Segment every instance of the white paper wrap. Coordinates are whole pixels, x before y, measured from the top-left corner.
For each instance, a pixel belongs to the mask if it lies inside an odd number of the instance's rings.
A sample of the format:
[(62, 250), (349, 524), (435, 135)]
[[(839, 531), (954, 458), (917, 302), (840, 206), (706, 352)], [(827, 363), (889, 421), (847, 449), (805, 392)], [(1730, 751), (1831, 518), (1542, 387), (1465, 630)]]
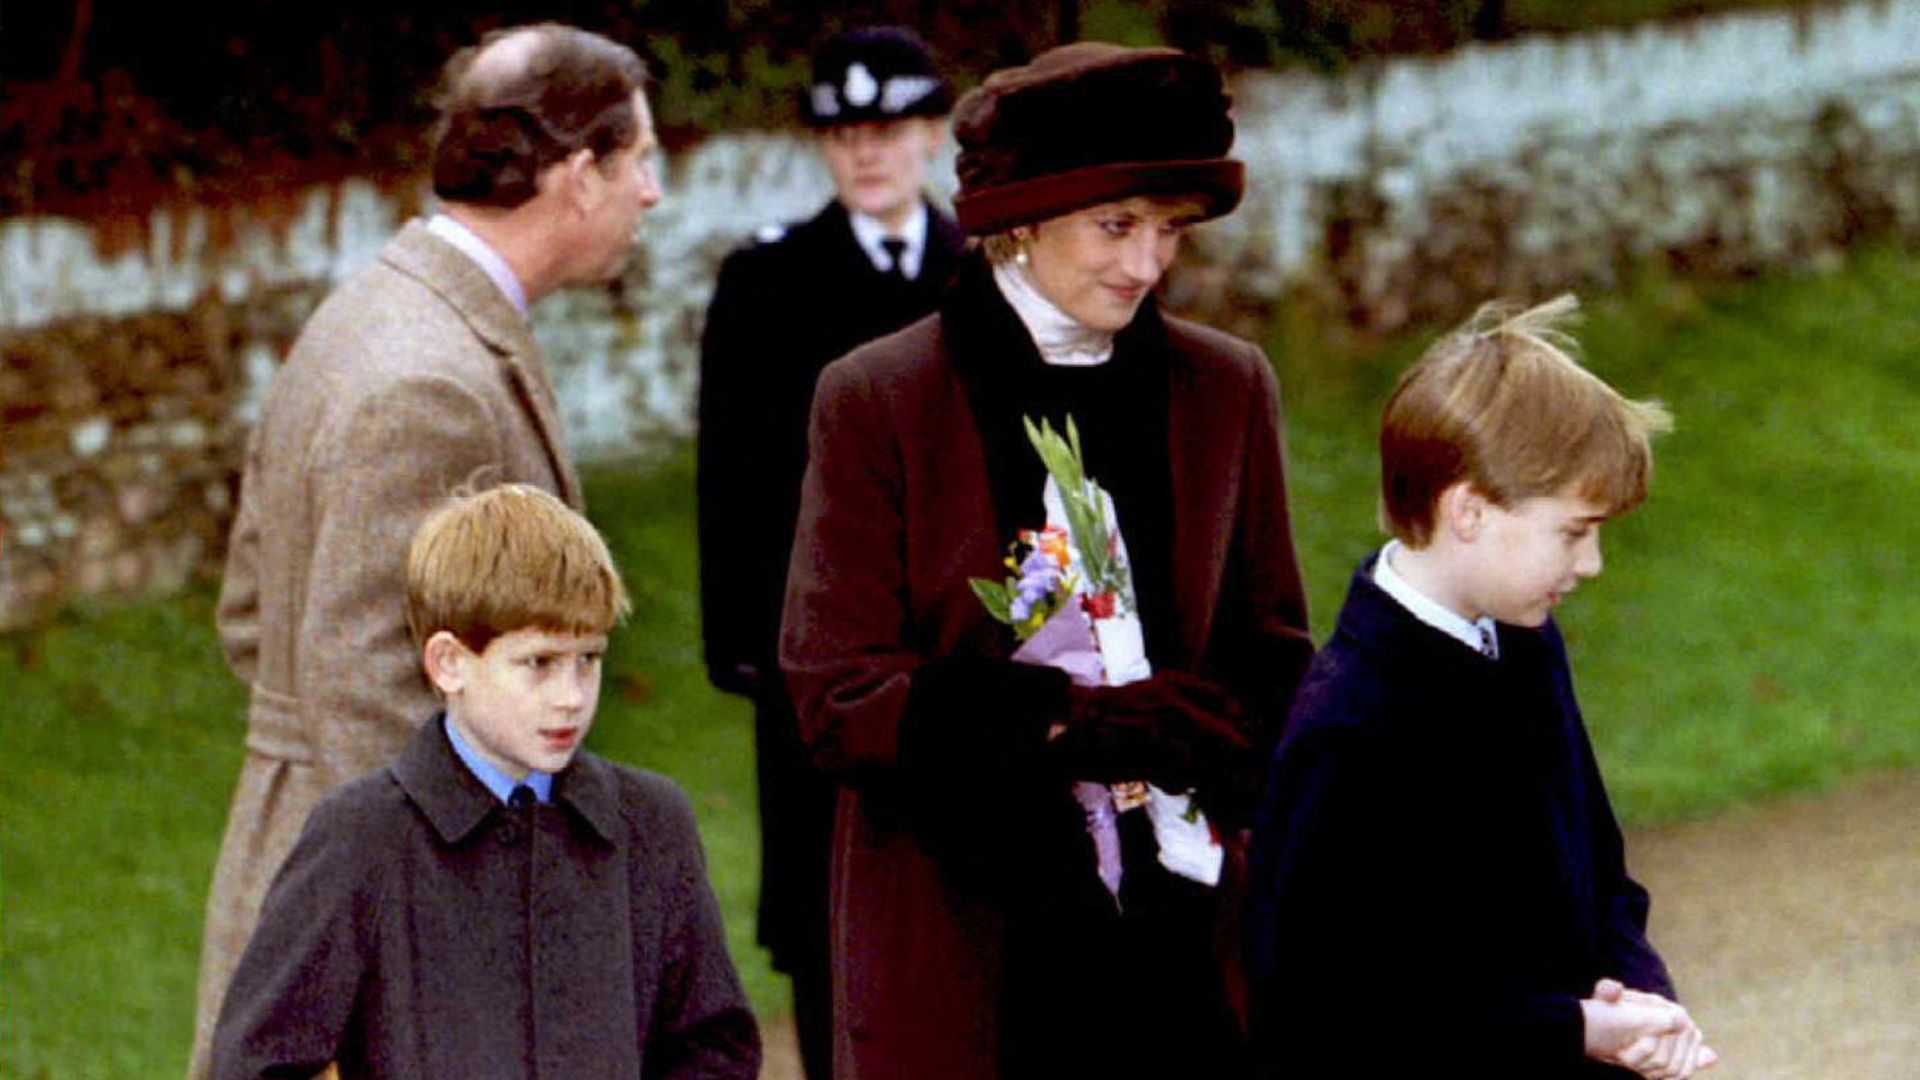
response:
[[(1190, 795), (1169, 793), (1149, 784), (1146, 809), (1155, 833), (1160, 863), (1170, 872), (1212, 887), (1218, 884), (1225, 854), (1203, 812), (1193, 805)], [(1143, 628), (1138, 616), (1124, 538), (1110, 497), (1103, 492), (1103, 512), (1115, 539), (1118, 563), (1125, 578), (1123, 593), (1125, 601), (1113, 617), (1088, 620), (1077, 607), (1069, 607), (1054, 617), (1072, 615), (1078, 623), (1091, 623), (1092, 638), (1100, 659), (1100, 682), (1110, 686), (1124, 685), (1150, 677), (1153, 669), (1145, 653)], [(1117, 830), (1110, 815), (1100, 814), (1094, 800), (1113, 800), (1108, 785), (1082, 782), (1075, 785), (1075, 797), (1087, 810), (1104, 882), (1117, 899), (1120, 875)], [(1067, 519), (1057, 482), (1049, 475), (1043, 496), (1048, 525), (1066, 528)], [(1057, 664), (1084, 685), (1098, 685), (1073, 669), (1084, 665)], [(1069, 530), (1069, 545), (1075, 567), (1086, 566)], [(1077, 589), (1083, 594), (1091, 590), (1084, 574), (1080, 574)], [(1104, 819), (1113, 835), (1103, 836), (1099, 822)], [(1103, 842), (1112, 846), (1113, 855), (1110, 863)], [(1027, 644), (1031, 645), (1047, 632), (1045, 628)]]

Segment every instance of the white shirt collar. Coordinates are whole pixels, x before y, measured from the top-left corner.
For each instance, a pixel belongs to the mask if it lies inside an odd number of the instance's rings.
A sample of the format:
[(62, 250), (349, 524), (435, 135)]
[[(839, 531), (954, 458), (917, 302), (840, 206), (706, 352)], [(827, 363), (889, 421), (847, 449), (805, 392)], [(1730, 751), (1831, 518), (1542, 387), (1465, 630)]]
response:
[(1085, 327), (1046, 298), (1033, 286), (1026, 270), (1011, 260), (993, 265), (994, 278), (1000, 290), (1028, 330), (1043, 360), (1049, 364), (1059, 366), (1095, 366), (1106, 362), (1112, 355), (1114, 334)]
[(901, 256), (902, 269), (908, 279), (917, 279), (922, 265), (928, 231), (928, 213), (925, 201), (916, 201), (913, 212), (898, 234), (893, 234), (877, 219), (860, 211), (849, 210), (848, 215), (856, 239), (876, 269), (884, 273), (892, 269), (891, 257), (882, 245), (882, 241), (890, 237), (906, 241), (906, 246)]
[(1373, 574), (1373, 582), (1405, 608), (1418, 620), (1454, 638), (1476, 652), (1483, 652), (1483, 642), (1494, 657), (1498, 657), (1499, 647), (1495, 621), (1487, 616), (1472, 622), (1424, 594), (1393, 569), (1390, 557), (1403, 546), (1395, 539), (1385, 545), (1377, 558)]
[(522, 285), (504, 259), (482, 239), (463, 224), (444, 213), (436, 213), (427, 222), (428, 229), (452, 245), (475, 262), (487, 275), (523, 316), (528, 315), (528, 305)]

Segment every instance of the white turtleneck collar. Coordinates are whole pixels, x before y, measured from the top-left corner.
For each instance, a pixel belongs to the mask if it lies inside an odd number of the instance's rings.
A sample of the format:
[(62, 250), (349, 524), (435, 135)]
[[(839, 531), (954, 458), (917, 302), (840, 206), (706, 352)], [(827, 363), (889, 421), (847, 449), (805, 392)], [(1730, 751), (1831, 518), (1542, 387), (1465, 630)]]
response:
[(1026, 269), (1009, 260), (993, 265), (994, 279), (1000, 291), (1026, 327), (1043, 361), (1051, 365), (1081, 367), (1103, 364), (1112, 357), (1114, 334), (1084, 326), (1043, 296), (1033, 285)]

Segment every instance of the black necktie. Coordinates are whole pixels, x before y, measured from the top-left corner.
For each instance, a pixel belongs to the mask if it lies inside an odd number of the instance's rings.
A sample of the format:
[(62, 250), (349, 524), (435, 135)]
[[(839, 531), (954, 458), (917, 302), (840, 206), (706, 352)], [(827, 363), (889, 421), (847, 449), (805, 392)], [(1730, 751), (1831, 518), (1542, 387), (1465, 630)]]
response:
[(529, 811), (536, 801), (536, 795), (531, 787), (524, 784), (519, 784), (511, 791), (508, 802), (511, 808), (517, 813), (525, 813)]
[(882, 248), (887, 254), (890, 261), (887, 274), (901, 281), (909, 280), (904, 265), (904, 255), (908, 245), (904, 239), (889, 237), (880, 240)]

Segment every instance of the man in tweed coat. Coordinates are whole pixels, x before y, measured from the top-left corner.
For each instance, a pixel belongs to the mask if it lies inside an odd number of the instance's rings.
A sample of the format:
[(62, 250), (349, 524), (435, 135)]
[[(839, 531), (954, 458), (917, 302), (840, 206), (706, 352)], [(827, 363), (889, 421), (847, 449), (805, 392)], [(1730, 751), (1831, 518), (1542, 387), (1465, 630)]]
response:
[(205, 1075), (207, 1042), (233, 969), (254, 927), (265, 891), (315, 804), (333, 787), (395, 759), (437, 704), (418, 667), (405, 622), (402, 570), (407, 541), (428, 510), (457, 488), (517, 481), (542, 487), (578, 508), (580, 489), (563, 438), (546, 364), (532, 336), (525, 305), (562, 286), (606, 281), (621, 272), (642, 213), (661, 197), (649, 166), (654, 139), (641, 62), (630, 50), (601, 36), (551, 23), (502, 31), (453, 57), (442, 80), (432, 176), (443, 212), (408, 224), (372, 265), (341, 285), (315, 312), (274, 381), (248, 450), (218, 618), (229, 665), (252, 689), (244, 760), (208, 902), (191, 1076)]

